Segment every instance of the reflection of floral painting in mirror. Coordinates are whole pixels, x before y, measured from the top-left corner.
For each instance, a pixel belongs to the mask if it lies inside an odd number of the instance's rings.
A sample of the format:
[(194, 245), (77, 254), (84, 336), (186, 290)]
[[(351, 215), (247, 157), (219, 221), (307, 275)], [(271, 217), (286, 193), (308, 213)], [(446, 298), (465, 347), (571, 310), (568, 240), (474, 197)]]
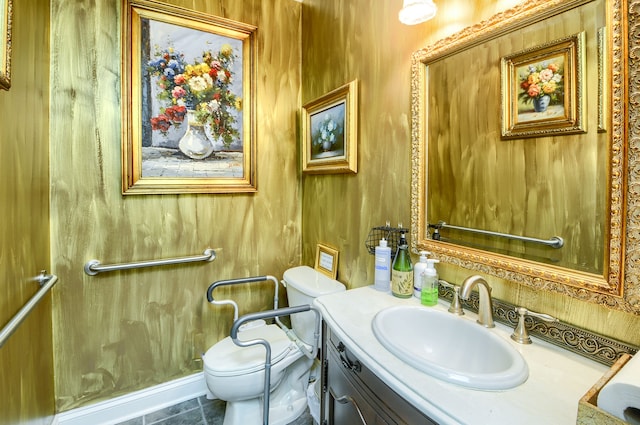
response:
[(528, 121), (537, 118), (531, 117), (532, 113), (546, 113), (544, 118), (564, 117), (564, 55), (559, 55), (543, 60), (516, 67), (519, 85), (518, 92), (518, 122)]

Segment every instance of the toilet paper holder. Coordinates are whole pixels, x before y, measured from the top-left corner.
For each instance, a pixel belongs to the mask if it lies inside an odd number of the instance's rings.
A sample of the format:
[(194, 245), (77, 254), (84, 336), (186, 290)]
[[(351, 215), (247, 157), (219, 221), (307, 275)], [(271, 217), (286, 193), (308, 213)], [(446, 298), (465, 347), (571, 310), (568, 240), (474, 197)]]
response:
[(633, 356), (624, 352), (613, 365), (587, 392), (579, 401), (576, 425), (588, 425), (596, 423), (610, 425), (628, 425), (628, 423), (605, 411), (597, 406), (597, 399), (600, 391), (622, 368)]

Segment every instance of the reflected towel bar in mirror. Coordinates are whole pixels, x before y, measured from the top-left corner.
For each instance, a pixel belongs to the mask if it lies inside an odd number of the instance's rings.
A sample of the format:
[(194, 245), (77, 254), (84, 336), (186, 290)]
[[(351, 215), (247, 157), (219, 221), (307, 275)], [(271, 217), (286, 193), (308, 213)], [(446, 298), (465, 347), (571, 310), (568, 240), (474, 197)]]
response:
[(429, 224), (428, 227), (434, 230), (432, 237), (435, 240), (440, 240), (440, 235), (439, 231), (444, 228), (481, 234), (491, 236), (499, 237), (544, 245), (558, 249), (564, 246), (564, 240), (558, 236), (554, 236), (547, 240), (529, 237), (497, 232), (485, 230), (451, 225), (443, 221), (440, 221), (436, 224)]

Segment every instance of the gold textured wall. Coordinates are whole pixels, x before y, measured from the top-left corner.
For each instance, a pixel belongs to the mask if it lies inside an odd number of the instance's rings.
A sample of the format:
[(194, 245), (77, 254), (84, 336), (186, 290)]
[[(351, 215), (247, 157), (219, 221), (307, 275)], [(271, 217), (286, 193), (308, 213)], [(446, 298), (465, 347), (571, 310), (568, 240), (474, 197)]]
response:
[[(403, 26), (396, 17), (403, 1), (379, 2), (373, 8), (368, 0), (306, 0), (303, 4), (302, 103), (307, 102), (355, 78), (360, 80), (359, 129), (359, 163), (357, 175), (315, 175), (303, 177), (302, 204), (303, 263), (313, 263), (316, 244), (322, 242), (335, 246), (341, 252), (337, 276), (351, 288), (371, 284), (373, 280), (373, 256), (368, 254), (364, 243), (371, 227), (381, 225), (390, 219), (392, 226), (400, 222), (407, 228), (410, 224), (411, 145), (410, 140), (410, 57), (412, 52), (512, 6), (514, 2), (476, 1), (472, 4), (464, 0), (437, 1), (438, 13), (434, 20), (415, 26)], [(558, 294), (538, 291), (493, 277), (487, 276), (497, 298), (553, 315), (566, 322), (633, 344), (640, 344), (640, 319), (632, 315)], [(458, 284), (472, 272), (457, 267), (439, 264), (441, 277)]]
[[(35, 290), (27, 280), (48, 264), (49, 224), (51, 228), (51, 270), (60, 277), (51, 303), (47, 298), (0, 351), (0, 424), (49, 423), (53, 408), (53, 366), (57, 410), (61, 411), (201, 371), (198, 354), (227, 333), (231, 323), (231, 310), (206, 304), (205, 290), (213, 280), (260, 274), (280, 275), (288, 266), (313, 263), (317, 242), (332, 244), (340, 250), (339, 278), (351, 288), (366, 285), (373, 280), (373, 259), (363, 246), (370, 227), (389, 221), (410, 225), (410, 53), (510, 6), (508, 1), (479, 0), (470, 5), (465, 0), (438, 1), (439, 14), (432, 22), (414, 27), (401, 26), (396, 17), (402, 1), (378, 2), (373, 9), (369, 0), (307, 0), (301, 5), (293, 0), (196, 2), (191, 0), (174, 0), (170, 2), (258, 26), (257, 118), (258, 192), (252, 195), (156, 195), (123, 197), (120, 193), (120, 8), (117, 1), (61, 0), (44, 0), (15, 1), (13, 86), (10, 92), (0, 91), (1, 133), (0, 165), (0, 206), (5, 220), (0, 237), (0, 321), (3, 325)], [(355, 78), (360, 80), (360, 113), (359, 174), (299, 176), (299, 106)], [(496, 297), (557, 316), (563, 320), (629, 342), (640, 344), (640, 325), (637, 317), (556, 294), (541, 292), (489, 277)], [(217, 248), (219, 258), (211, 263), (117, 272), (91, 277), (83, 273), (84, 262), (94, 258), (110, 263), (198, 254), (206, 247)], [(234, 289), (244, 310), (269, 308), (272, 294), (270, 287)], [(470, 273), (465, 270), (441, 265), (441, 277), (458, 283)], [(51, 358), (51, 306), (53, 302), (54, 363)], [(47, 159), (47, 125), (50, 133), (50, 171)], [(51, 17), (51, 46), (48, 50), (49, 12)], [(49, 196), (51, 200), (50, 220), (47, 224)]]
[[(120, 156), (120, 10), (119, 1), (52, 0), (51, 93), (51, 191), (52, 263), (60, 279), (54, 300), (54, 336), (57, 408), (62, 411), (201, 371), (200, 354), (230, 331), (232, 309), (208, 305), (205, 295), (210, 282), (222, 279), (270, 274), (280, 278), (286, 268), (300, 264), (300, 196), (296, 149), (300, 78), (299, 74), (300, 4), (289, 0), (268, 0), (174, 1), (170, 3), (257, 26), (257, 193), (216, 195), (160, 195), (122, 196)], [(214, 262), (106, 273), (91, 277), (83, 273), (83, 265), (93, 258), (105, 264), (202, 254), (207, 246), (216, 249), (218, 258)], [(243, 313), (272, 307), (273, 288), (259, 284), (247, 289), (221, 289), (216, 298), (234, 293)]]
[[(4, 326), (40, 287), (31, 279), (43, 269), (51, 271), (49, 264), (48, 111), (49, 68), (48, 61), (49, 29), (49, 0), (14, 0), (12, 46), (11, 87), (9, 91), (0, 90), (0, 212), (3, 221), (0, 227), (0, 326)], [(51, 296), (47, 294), (0, 350), (0, 425), (28, 424), (51, 424), (54, 411), (53, 359), (51, 325)]]

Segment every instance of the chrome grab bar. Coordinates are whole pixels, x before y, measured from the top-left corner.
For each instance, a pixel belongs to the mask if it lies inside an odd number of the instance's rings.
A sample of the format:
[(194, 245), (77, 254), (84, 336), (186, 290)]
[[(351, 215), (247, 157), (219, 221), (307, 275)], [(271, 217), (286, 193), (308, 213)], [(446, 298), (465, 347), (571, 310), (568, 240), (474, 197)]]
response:
[[(248, 283), (266, 281), (272, 281), (274, 284), (274, 303), (273, 310), (279, 310), (278, 305), (279, 300), (278, 296), (279, 282), (274, 276), (268, 275), (258, 276), (217, 281), (211, 284), (207, 291), (207, 299), (209, 303), (216, 305), (222, 305), (226, 304), (231, 305), (234, 309), (234, 321), (238, 320), (239, 309), (237, 303), (231, 299), (219, 300), (215, 300), (213, 296), (213, 292), (217, 287), (222, 286)], [(298, 338), (297, 335), (279, 320), (279, 316), (275, 316), (275, 321), (277, 324), (308, 358), (315, 358), (318, 347), (317, 341), (319, 340), (319, 332), (314, 336), (316, 342), (310, 351)]]
[(479, 229), (465, 227), (447, 224), (445, 221), (440, 221), (436, 224), (429, 224), (429, 227), (434, 229), (434, 235), (431, 237), (435, 240), (440, 240), (439, 230), (445, 228), (469, 232), (492, 236), (500, 237), (515, 240), (540, 244), (558, 249), (564, 246), (564, 241), (562, 237), (554, 236), (547, 240), (537, 238), (515, 235)]
[(217, 287), (222, 286), (255, 282), (258, 282), (270, 280), (274, 283), (274, 309), (278, 309), (278, 281), (274, 276), (268, 275), (259, 276), (216, 281), (209, 286), (207, 292), (207, 299), (209, 303), (219, 305), (228, 304), (233, 306), (234, 310), (234, 321), (238, 320), (238, 313), (239, 309), (237, 303), (232, 300), (222, 300), (216, 301), (213, 296), (213, 292)]
[(40, 288), (28, 301), (0, 331), (0, 348), (4, 345), (7, 340), (15, 331), (20, 324), (24, 321), (27, 316), (35, 307), (52, 287), (55, 285), (58, 279), (56, 275), (47, 275), (45, 271), (42, 271), (34, 280), (39, 281)]
[(269, 409), (270, 387), (271, 363), (271, 347), (267, 340), (260, 338), (243, 341), (238, 339), (238, 331), (241, 325), (246, 322), (251, 321), (270, 318), (277, 318), (281, 316), (310, 311), (314, 311), (316, 318), (316, 335), (320, 334), (320, 313), (314, 308), (308, 305), (290, 307), (248, 314), (241, 317), (235, 321), (231, 329), (230, 336), (235, 344), (241, 347), (246, 347), (256, 345), (263, 345), (265, 348), (265, 371), (263, 401), (263, 425), (269, 425)]
[(205, 250), (203, 255), (177, 258), (144, 261), (127, 263), (123, 263), (108, 265), (99, 265), (101, 264), (99, 260), (89, 260), (84, 266), (84, 270), (87, 275), (95, 276), (99, 273), (104, 272), (123, 270), (156, 266), (180, 264), (205, 261), (211, 262), (217, 257), (214, 250), (210, 248)]

